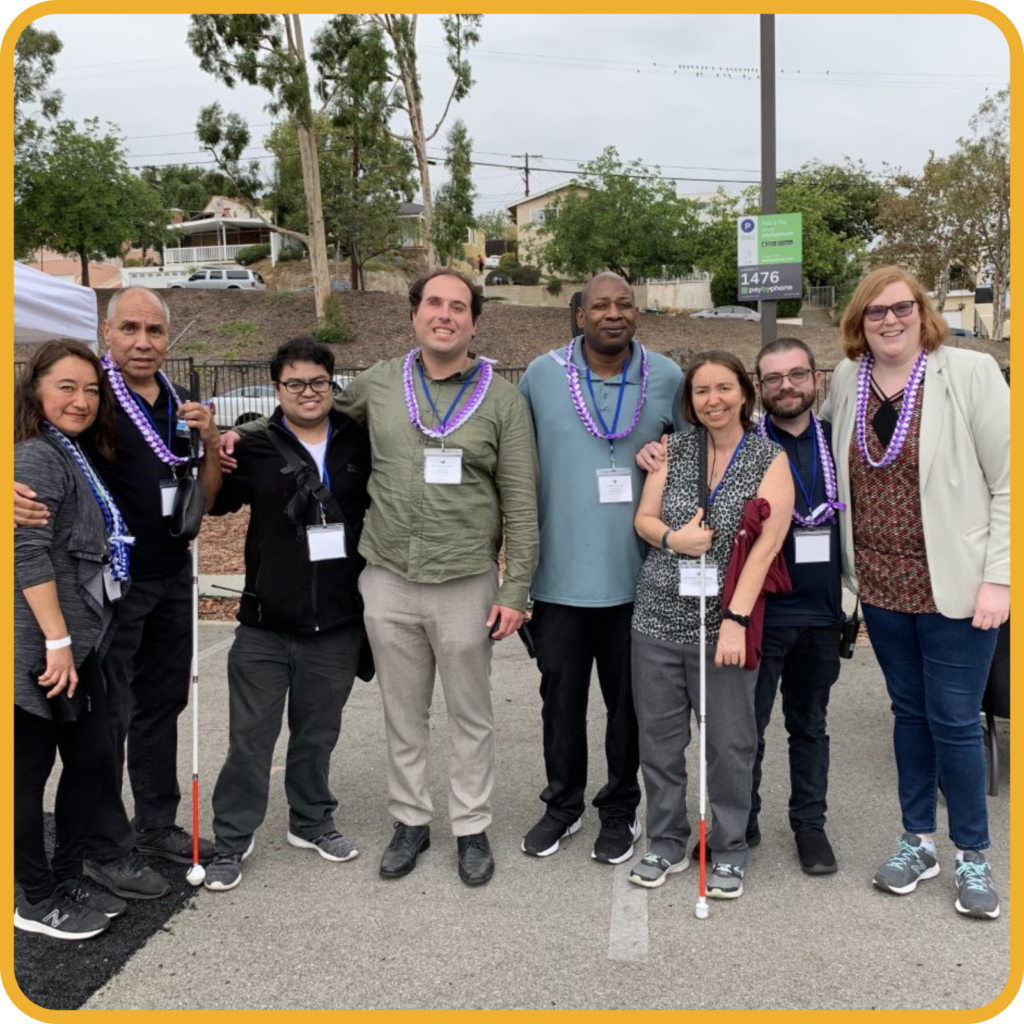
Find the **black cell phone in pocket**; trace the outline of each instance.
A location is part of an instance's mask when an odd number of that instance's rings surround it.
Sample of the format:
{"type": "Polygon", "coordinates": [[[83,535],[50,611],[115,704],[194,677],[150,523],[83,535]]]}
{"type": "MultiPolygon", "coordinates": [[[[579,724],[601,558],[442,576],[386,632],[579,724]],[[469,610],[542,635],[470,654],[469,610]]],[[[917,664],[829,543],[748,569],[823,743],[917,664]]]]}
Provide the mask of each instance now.
{"type": "Polygon", "coordinates": [[[523,622],[517,632],[525,647],[530,658],[536,659],[536,652],[533,636],[529,620],[523,622]]]}

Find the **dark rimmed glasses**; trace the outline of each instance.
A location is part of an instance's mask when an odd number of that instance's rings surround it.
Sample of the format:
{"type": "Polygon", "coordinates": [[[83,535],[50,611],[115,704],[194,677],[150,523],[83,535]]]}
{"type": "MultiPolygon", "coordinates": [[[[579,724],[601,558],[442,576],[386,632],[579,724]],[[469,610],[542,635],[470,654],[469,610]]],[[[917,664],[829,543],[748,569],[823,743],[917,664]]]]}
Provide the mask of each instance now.
{"type": "Polygon", "coordinates": [[[780,386],[784,380],[789,379],[792,384],[799,385],[805,383],[809,378],[813,376],[814,371],[808,368],[797,368],[787,373],[770,373],[759,378],[762,387],[770,389],[774,389],[780,386]]]}
{"type": "Polygon", "coordinates": [[[298,379],[290,379],[279,383],[288,393],[296,395],[303,393],[307,387],[317,394],[324,394],[333,389],[334,385],[333,380],[323,377],[308,380],[298,379]]]}
{"type": "Polygon", "coordinates": [[[917,300],[904,300],[890,305],[870,305],[865,308],[864,315],[867,320],[875,322],[882,321],[890,310],[899,318],[904,318],[910,315],[917,304],[917,300]]]}

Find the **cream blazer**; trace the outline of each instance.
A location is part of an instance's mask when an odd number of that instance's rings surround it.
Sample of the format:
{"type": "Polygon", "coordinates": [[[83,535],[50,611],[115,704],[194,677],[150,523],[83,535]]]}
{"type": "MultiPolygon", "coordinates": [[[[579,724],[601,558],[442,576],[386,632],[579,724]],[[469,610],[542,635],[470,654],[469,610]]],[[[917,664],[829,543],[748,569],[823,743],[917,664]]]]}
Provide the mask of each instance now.
{"type": "MultiPolygon", "coordinates": [[[[994,359],[986,354],[943,346],[929,355],[924,382],[919,451],[920,494],[925,544],[935,604],[941,614],[958,619],[973,617],[976,594],[982,582],[1010,584],[1010,418],[1009,389],[994,359]]],[[[851,590],[858,593],[853,540],[849,461],[855,423],[858,362],[846,359],[836,367],[829,392],[820,414],[822,419],[831,420],[840,499],[849,509],[839,517],[844,575],[851,590]]]]}

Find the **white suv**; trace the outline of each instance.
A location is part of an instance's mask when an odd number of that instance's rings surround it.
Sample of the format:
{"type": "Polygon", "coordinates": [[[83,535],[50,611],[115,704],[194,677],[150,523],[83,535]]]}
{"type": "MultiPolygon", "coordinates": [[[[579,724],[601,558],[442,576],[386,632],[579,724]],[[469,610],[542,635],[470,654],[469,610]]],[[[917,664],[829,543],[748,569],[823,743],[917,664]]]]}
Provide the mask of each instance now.
{"type": "Polygon", "coordinates": [[[257,271],[242,268],[232,268],[214,269],[197,270],[186,281],[170,286],[174,288],[222,289],[245,289],[266,290],[265,281],[257,271]]]}

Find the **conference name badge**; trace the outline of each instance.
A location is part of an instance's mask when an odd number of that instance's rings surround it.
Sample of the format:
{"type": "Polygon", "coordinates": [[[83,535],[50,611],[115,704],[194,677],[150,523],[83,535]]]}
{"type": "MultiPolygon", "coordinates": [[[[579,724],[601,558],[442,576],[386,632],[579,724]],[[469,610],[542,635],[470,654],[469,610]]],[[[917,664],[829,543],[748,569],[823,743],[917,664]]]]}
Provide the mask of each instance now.
{"type": "MultiPolygon", "coordinates": [[[[689,597],[699,597],[701,592],[701,566],[699,561],[681,560],[679,564],[679,595],[689,597]]],[[[716,563],[706,563],[704,569],[705,596],[710,597],[718,594],[718,569],[716,563]]]]}
{"type": "Polygon", "coordinates": [[[830,562],[831,529],[824,529],[794,529],[795,561],[798,564],[830,562]]]}
{"type": "Polygon", "coordinates": [[[306,532],[310,561],[314,562],[338,559],[347,557],[344,523],[308,526],[306,532]]]}
{"type": "Polygon", "coordinates": [[[426,483],[432,484],[457,485],[461,483],[462,475],[462,449],[430,448],[425,450],[424,477],[426,483]]]}
{"type": "Polygon", "coordinates": [[[177,479],[173,479],[163,480],[159,482],[160,491],[161,517],[167,517],[172,516],[177,488],[177,479]]]}
{"type": "Polygon", "coordinates": [[[615,469],[597,469],[597,477],[600,503],[632,503],[633,499],[632,484],[632,477],[629,470],[615,469]]]}

